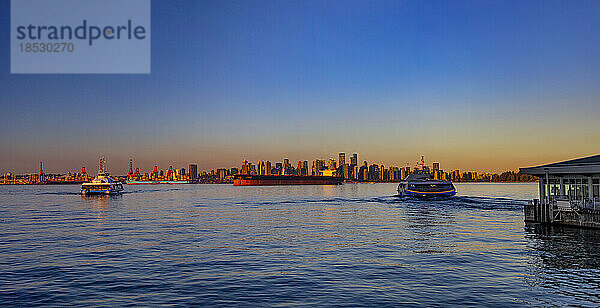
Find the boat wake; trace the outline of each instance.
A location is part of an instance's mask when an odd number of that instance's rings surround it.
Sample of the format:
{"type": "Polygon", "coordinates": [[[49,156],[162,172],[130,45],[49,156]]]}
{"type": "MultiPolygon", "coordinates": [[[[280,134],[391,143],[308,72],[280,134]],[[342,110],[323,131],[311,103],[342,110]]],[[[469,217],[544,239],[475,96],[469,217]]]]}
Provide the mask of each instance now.
{"type": "Polygon", "coordinates": [[[470,209],[497,210],[511,210],[520,211],[527,202],[526,200],[521,200],[505,198],[491,197],[460,196],[459,196],[447,199],[427,199],[423,200],[419,199],[406,200],[407,203],[412,205],[436,207],[450,207],[470,209]]]}
{"type": "Polygon", "coordinates": [[[179,188],[172,188],[166,189],[162,188],[160,189],[143,189],[127,190],[122,192],[122,194],[142,194],[156,192],[163,192],[180,191],[183,189],[179,188]]]}
{"type": "MultiPolygon", "coordinates": [[[[338,206],[364,204],[384,206],[403,207],[407,207],[411,208],[418,207],[432,209],[438,208],[443,209],[471,209],[490,210],[521,211],[528,200],[515,199],[496,197],[458,196],[450,198],[438,198],[434,197],[425,199],[406,197],[395,195],[390,196],[381,196],[361,198],[334,197],[326,198],[288,198],[264,200],[255,199],[253,200],[231,200],[233,205],[247,207],[257,207],[287,205],[297,206],[308,205],[334,205],[338,206]]],[[[182,191],[184,188],[161,188],[153,189],[148,187],[132,190],[126,190],[121,195],[142,195],[150,193],[158,193],[182,191]]],[[[52,192],[41,192],[36,195],[76,196],[81,194],[79,192],[69,191],[56,191],[52,192]]]]}
{"type": "Polygon", "coordinates": [[[60,192],[60,191],[58,192],[41,192],[36,194],[39,195],[59,195],[63,196],[72,195],[80,195],[80,193],[79,191],[75,192],[70,191],[64,192],[66,191],[60,192]]]}
{"type": "Polygon", "coordinates": [[[462,196],[450,198],[436,198],[420,199],[401,197],[397,195],[390,196],[363,198],[342,198],[338,197],[334,198],[310,199],[274,200],[239,201],[233,204],[243,206],[264,206],[315,204],[323,203],[321,204],[338,205],[362,203],[377,205],[390,205],[400,207],[409,207],[446,208],[444,209],[452,208],[461,209],[459,208],[473,209],[521,211],[527,200],[522,200],[505,198],[483,197],[476,197],[462,196]]]}

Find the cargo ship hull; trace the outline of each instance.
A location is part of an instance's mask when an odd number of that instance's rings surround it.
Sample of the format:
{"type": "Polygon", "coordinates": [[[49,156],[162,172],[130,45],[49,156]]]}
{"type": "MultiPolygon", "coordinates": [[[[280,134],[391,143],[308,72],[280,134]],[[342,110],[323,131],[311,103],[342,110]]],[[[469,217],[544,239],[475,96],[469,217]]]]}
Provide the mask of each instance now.
{"type": "Polygon", "coordinates": [[[176,181],[162,180],[160,181],[127,181],[126,184],[131,185],[151,185],[170,184],[190,184],[190,181],[176,181]]]}
{"type": "Polygon", "coordinates": [[[238,175],[234,177],[234,186],[266,186],[289,185],[337,185],[343,182],[343,178],[323,176],[300,176],[286,175],[282,176],[274,175],[238,175]]]}

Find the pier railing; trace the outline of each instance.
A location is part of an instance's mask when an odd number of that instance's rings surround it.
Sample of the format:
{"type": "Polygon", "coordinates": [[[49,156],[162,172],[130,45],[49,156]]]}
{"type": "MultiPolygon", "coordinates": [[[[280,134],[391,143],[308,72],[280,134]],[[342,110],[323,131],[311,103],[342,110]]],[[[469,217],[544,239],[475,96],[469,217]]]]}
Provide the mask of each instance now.
{"type": "Polygon", "coordinates": [[[551,196],[549,203],[553,210],[564,211],[576,211],[580,209],[600,210],[600,198],[575,198],[568,196],[551,196]]]}
{"type": "Polygon", "coordinates": [[[600,202],[597,198],[575,199],[570,199],[565,196],[557,196],[546,200],[534,199],[524,206],[524,218],[526,222],[558,224],[574,226],[580,226],[596,228],[600,228],[600,202]]]}

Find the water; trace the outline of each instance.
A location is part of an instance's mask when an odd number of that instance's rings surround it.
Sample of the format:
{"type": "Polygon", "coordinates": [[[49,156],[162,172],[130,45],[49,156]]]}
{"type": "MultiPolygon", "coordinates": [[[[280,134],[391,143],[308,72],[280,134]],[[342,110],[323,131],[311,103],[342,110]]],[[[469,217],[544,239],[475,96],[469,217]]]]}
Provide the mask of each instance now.
{"type": "Polygon", "coordinates": [[[537,195],[537,184],[456,184],[459,193],[454,199],[431,201],[405,200],[394,197],[396,184],[346,184],[338,186],[236,187],[225,185],[130,186],[122,196],[98,198],[78,196],[78,186],[0,186],[0,303],[19,306],[48,305],[104,306],[147,305],[323,306],[442,305],[527,306],[534,305],[600,305],[600,231],[524,226],[522,204],[537,195]]]}

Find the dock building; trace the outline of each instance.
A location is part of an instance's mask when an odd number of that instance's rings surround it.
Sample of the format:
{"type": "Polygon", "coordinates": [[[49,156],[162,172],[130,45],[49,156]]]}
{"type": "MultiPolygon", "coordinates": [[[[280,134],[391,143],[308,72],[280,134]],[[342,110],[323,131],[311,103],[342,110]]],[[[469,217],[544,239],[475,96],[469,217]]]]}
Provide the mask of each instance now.
{"type": "Polygon", "coordinates": [[[600,228],[600,155],[586,157],[560,162],[525,168],[520,168],[521,173],[532,175],[539,178],[539,199],[532,200],[525,208],[525,221],[532,222],[569,225],[600,228]]]}

